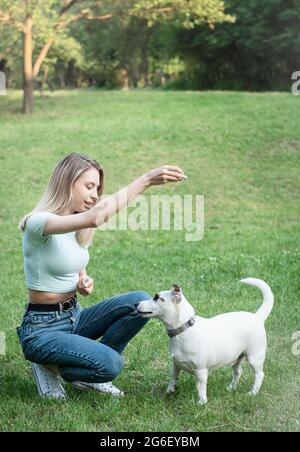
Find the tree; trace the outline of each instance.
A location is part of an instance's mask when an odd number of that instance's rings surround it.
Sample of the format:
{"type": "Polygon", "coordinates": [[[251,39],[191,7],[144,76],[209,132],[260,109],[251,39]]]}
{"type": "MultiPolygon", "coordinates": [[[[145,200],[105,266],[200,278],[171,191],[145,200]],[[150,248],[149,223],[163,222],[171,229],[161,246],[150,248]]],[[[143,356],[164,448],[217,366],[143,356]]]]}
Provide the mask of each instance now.
{"type": "Polygon", "coordinates": [[[126,91],[130,87],[137,87],[141,81],[145,87],[149,85],[149,69],[148,65],[149,49],[149,42],[152,36],[155,25],[148,25],[147,20],[139,17],[131,16],[129,17],[117,17],[99,27],[96,21],[84,22],[70,28],[70,34],[81,44],[85,59],[88,64],[84,67],[79,68],[84,75],[93,80],[97,86],[112,88],[121,87],[126,91]]]}
{"type": "Polygon", "coordinates": [[[134,16],[147,19],[151,23],[162,17],[168,20],[175,20],[187,28],[191,28],[202,23],[218,23],[224,21],[230,21],[234,19],[225,13],[225,6],[223,0],[141,0],[137,1],[132,0],[13,0],[0,0],[0,24],[13,27],[23,35],[23,87],[24,91],[23,112],[28,113],[32,112],[34,107],[34,80],[39,73],[41,66],[58,35],[65,33],[70,24],[82,19],[87,20],[97,20],[101,21],[108,20],[116,16],[134,16]],[[40,48],[34,47],[35,41],[42,43],[40,48]]]}
{"type": "Polygon", "coordinates": [[[291,82],[291,75],[300,65],[300,56],[299,52],[300,40],[299,28],[300,24],[300,0],[229,0],[227,4],[227,11],[237,18],[234,24],[221,23],[211,29],[206,25],[201,25],[189,30],[177,30],[177,39],[174,48],[174,53],[182,58],[186,65],[186,71],[181,80],[178,81],[178,86],[200,89],[283,90],[290,90],[291,82]]]}
{"type": "Polygon", "coordinates": [[[1,23],[0,26],[0,31],[1,35],[0,42],[0,61],[2,61],[2,69],[0,70],[5,71],[7,88],[15,87],[16,85],[20,85],[22,82],[22,75],[21,77],[22,69],[22,47],[20,37],[20,33],[14,29],[9,27],[4,27],[1,31],[1,23]]]}

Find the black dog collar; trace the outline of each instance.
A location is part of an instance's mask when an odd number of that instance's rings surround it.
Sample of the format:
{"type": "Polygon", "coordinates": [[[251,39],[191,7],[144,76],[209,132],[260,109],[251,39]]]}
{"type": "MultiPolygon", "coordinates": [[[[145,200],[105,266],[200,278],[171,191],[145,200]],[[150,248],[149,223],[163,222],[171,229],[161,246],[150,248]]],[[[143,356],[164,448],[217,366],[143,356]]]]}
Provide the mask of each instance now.
{"type": "Polygon", "coordinates": [[[195,324],[195,316],[194,316],[191,318],[185,323],[179,327],[175,329],[167,330],[167,333],[169,337],[173,337],[183,332],[195,324]]]}

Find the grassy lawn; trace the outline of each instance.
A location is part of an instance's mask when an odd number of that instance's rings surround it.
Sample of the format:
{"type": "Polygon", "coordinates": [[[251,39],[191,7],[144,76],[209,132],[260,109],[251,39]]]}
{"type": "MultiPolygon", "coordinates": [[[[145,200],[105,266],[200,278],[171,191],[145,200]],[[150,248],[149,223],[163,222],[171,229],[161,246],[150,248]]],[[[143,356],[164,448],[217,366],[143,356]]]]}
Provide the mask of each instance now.
{"type": "Polygon", "coordinates": [[[0,431],[171,431],[232,431],[300,430],[300,358],[292,354],[292,334],[300,329],[299,299],[299,180],[300,158],[299,97],[281,93],[258,94],[254,93],[137,91],[130,93],[82,90],[50,93],[44,100],[37,98],[35,114],[31,117],[20,114],[21,93],[16,91],[0,97],[1,177],[0,245],[1,249],[0,331],[6,334],[6,354],[0,357],[0,431]],[[90,252],[89,274],[94,280],[94,293],[86,298],[79,295],[82,306],[88,306],[115,294],[135,290],[144,290],[152,294],[170,288],[173,282],[180,284],[186,297],[194,306],[198,314],[207,317],[225,312],[241,310],[256,311],[263,300],[259,291],[239,283],[239,279],[250,276],[263,279],[269,283],[275,295],[274,309],[266,324],[269,345],[265,368],[266,377],[259,396],[252,398],[247,393],[252,383],[252,375],[247,364],[237,393],[229,394],[225,388],[231,379],[231,368],[212,372],[208,385],[209,404],[203,408],[198,406],[194,376],[181,373],[178,391],[172,398],[166,395],[170,361],[167,336],[163,324],[152,319],[125,349],[125,368],[115,382],[127,395],[120,400],[103,394],[78,392],[67,384],[68,402],[42,400],[37,394],[29,362],[24,360],[15,331],[20,322],[27,299],[20,234],[17,229],[18,220],[36,205],[57,162],[68,153],[76,151],[91,155],[103,165],[106,172],[106,194],[113,193],[146,171],[166,163],[181,166],[189,177],[188,181],[149,189],[146,194],[197,194],[205,196],[205,231],[203,240],[191,242],[185,240],[186,231],[97,231],[90,252]]]}

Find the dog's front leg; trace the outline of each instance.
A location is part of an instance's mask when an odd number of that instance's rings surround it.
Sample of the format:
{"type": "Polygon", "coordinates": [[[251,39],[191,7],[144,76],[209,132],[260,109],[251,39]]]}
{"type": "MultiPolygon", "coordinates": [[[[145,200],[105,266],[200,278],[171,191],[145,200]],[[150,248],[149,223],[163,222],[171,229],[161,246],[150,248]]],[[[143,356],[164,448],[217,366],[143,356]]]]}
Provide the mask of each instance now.
{"type": "Polygon", "coordinates": [[[170,371],[170,375],[169,384],[167,390],[167,394],[171,394],[175,392],[176,390],[176,384],[180,371],[180,370],[173,361],[170,371]]]}
{"type": "Polygon", "coordinates": [[[207,385],[208,373],[208,369],[201,369],[195,372],[195,373],[197,381],[196,386],[197,384],[197,389],[199,398],[199,402],[198,400],[199,405],[205,405],[207,402],[207,385]]]}

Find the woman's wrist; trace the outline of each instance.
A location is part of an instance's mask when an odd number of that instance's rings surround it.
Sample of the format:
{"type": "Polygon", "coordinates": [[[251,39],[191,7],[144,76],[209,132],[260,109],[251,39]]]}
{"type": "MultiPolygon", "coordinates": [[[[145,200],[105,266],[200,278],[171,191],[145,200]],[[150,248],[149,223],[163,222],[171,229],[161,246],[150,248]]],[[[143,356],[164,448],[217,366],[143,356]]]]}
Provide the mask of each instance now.
{"type": "Polygon", "coordinates": [[[147,174],[145,174],[141,176],[137,179],[141,185],[143,189],[144,190],[145,190],[151,186],[151,184],[149,178],[148,179],[147,174]]]}

